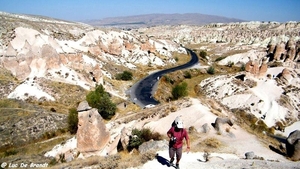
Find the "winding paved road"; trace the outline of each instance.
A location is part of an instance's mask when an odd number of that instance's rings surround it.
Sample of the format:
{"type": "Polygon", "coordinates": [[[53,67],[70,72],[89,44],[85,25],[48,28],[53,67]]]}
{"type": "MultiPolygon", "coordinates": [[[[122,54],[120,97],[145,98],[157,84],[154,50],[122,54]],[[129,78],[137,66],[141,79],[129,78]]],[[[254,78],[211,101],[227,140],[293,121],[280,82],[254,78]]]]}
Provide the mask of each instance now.
{"type": "Polygon", "coordinates": [[[187,52],[191,55],[191,59],[188,63],[175,67],[163,70],[153,73],[136,83],[130,88],[129,92],[131,101],[140,106],[140,107],[144,107],[151,104],[156,105],[160,103],[151,96],[155,93],[155,89],[158,83],[157,83],[161,76],[163,75],[177,70],[189,68],[198,63],[198,58],[196,54],[191,50],[186,48],[187,52]]]}

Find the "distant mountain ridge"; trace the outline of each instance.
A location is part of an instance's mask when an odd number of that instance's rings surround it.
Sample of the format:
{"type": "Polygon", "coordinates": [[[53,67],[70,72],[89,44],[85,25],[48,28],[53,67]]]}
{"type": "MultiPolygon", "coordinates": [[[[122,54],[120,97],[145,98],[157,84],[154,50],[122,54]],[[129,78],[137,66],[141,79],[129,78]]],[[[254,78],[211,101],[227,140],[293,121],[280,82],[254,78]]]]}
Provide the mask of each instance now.
{"type": "Polygon", "coordinates": [[[92,20],[82,21],[84,22],[91,25],[96,26],[104,26],[127,27],[139,27],[148,26],[169,25],[203,25],[213,23],[221,23],[240,22],[244,22],[245,20],[238,19],[234,18],[230,18],[219,16],[213,15],[209,15],[197,13],[190,13],[180,14],[177,13],[173,14],[154,14],[136,15],[132,16],[116,17],[111,17],[98,20],[92,20]]]}

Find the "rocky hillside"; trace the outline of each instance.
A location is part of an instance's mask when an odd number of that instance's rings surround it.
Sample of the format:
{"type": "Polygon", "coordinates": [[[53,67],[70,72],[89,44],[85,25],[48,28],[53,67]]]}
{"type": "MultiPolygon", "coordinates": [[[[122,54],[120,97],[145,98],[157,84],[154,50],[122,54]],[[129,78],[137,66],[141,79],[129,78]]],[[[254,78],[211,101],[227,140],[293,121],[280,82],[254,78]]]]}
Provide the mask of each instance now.
{"type": "MultiPolygon", "coordinates": [[[[249,22],[248,23],[212,24],[201,27],[181,26],[174,26],[156,27],[138,30],[158,38],[166,38],[193,47],[195,51],[206,51],[209,55],[202,59],[201,64],[197,69],[205,70],[209,67],[214,67],[218,75],[214,75],[202,81],[195,88],[200,96],[204,96],[206,100],[212,99],[225,107],[225,110],[216,106],[216,104],[208,103],[209,107],[219,116],[227,112],[227,117],[235,116],[243,119],[240,125],[254,126],[258,126],[260,132],[267,133],[274,133],[286,137],[292,132],[300,126],[299,102],[300,78],[299,73],[300,45],[300,24],[295,22],[285,23],[273,23],[249,22]],[[245,70],[232,74],[232,70],[238,70],[240,69],[245,70]]],[[[202,121],[197,118],[189,118],[194,117],[194,114],[184,121],[189,121],[188,126],[197,126],[192,122],[202,121]]],[[[165,123],[158,124],[157,120],[152,127],[158,130],[165,123]]],[[[195,164],[199,168],[215,168],[210,165],[203,167],[203,165],[195,164]]],[[[150,162],[144,165],[145,169],[156,164],[150,162]]],[[[178,79],[179,74],[177,73],[168,78],[174,79],[178,79]]],[[[224,164],[226,160],[224,159],[222,167],[227,168],[224,164]]],[[[278,164],[273,168],[281,168],[278,164]]],[[[204,119],[208,116],[200,116],[204,119]]],[[[206,137],[203,133],[200,137],[206,137]]],[[[190,163],[189,167],[195,166],[190,163]]],[[[235,146],[242,144],[238,142],[235,146]]],[[[246,167],[244,165],[236,168],[246,167]]],[[[190,111],[183,111],[186,114],[190,111]]],[[[201,101],[203,104],[207,101],[201,101]]],[[[201,108],[200,112],[205,110],[201,108]]],[[[209,121],[209,119],[205,119],[204,121],[209,121]]],[[[234,136],[235,140],[239,138],[234,136]]],[[[161,121],[165,121],[164,117],[161,121]]],[[[199,127],[195,128],[199,131],[199,127]]],[[[231,139],[230,144],[233,143],[231,139]]]]}
{"type": "Polygon", "coordinates": [[[202,26],[188,26],[184,25],[178,26],[161,26],[149,28],[140,28],[139,31],[154,37],[166,39],[174,40],[179,43],[189,43],[194,44],[206,42],[209,43],[231,43],[236,46],[247,45],[252,45],[266,47],[270,44],[275,45],[282,42],[287,42],[290,38],[297,42],[299,39],[299,32],[300,22],[277,23],[279,22],[241,22],[239,23],[215,23],[209,24],[202,26]]]}
{"type": "Polygon", "coordinates": [[[204,25],[212,23],[221,23],[240,22],[244,20],[239,19],[222,17],[220,16],[200,14],[198,13],[187,13],[185,14],[151,14],[131,16],[106,18],[99,20],[95,20],[83,21],[86,23],[95,26],[120,27],[118,28],[134,28],[154,26],[163,25],[204,25]]]}
{"type": "Polygon", "coordinates": [[[164,38],[175,41],[179,43],[193,47],[196,51],[206,51],[208,54],[202,63],[204,67],[212,66],[222,75],[208,78],[202,81],[197,88],[200,94],[210,98],[216,99],[233,111],[237,109],[253,114],[258,119],[263,120],[268,127],[273,127],[277,129],[283,130],[284,126],[288,126],[299,120],[299,92],[300,88],[299,84],[300,80],[299,72],[300,64],[300,37],[299,32],[300,26],[299,22],[280,23],[272,22],[246,22],[244,23],[212,24],[201,26],[164,26],[148,28],[140,28],[139,31],[157,38],[164,38]],[[222,65],[229,68],[229,70],[244,68],[245,72],[235,74],[231,74],[225,69],[217,67],[222,65]]]}
{"type": "MultiPolygon", "coordinates": [[[[193,146],[198,147],[202,140],[198,133],[208,136],[204,130],[212,128],[208,124],[213,123],[217,117],[233,117],[232,119],[239,121],[235,116],[239,112],[246,114],[250,122],[249,126],[265,124],[263,129],[286,136],[299,125],[299,103],[300,80],[299,73],[300,37],[299,33],[300,24],[295,22],[283,23],[271,23],[251,22],[243,23],[211,24],[203,26],[163,26],[135,29],[128,31],[113,29],[96,28],[85,24],[56,20],[50,18],[10,14],[0,12],[0,84],[1,108],[0,131],[2,147],[16,146],[48,134],[66,128],[66,110],[77,105],[85,99],[85,94],[97,84],[103,84],[107,91],[123,100],[127,99],[125,92],[134,81],[138,80],[151,71],[175,65],[180,58],[173,58],[173,53],[185,53],[182,45],[191,48],[196,52],[206,51],[208,55],[200,58],[201,65],[192,68],[196,74],[201,75],[205,74],[206,80],[196,78],[189,80],[197,85],[192,87],[197,94],[196,98],[176,101],[149,109],[129,110],[122,106],[122,113],[117,114],[111,122],[105,122],[95,110],[77,109],[84,112],[80,115],[81,137],[78,141],[75,137],[70,140],[72,147],[68,147],[63,152],[60,145],[48,152],[48,157],[62,158],[59,156],[65,153],[65,160],[74,160],[78,155],[78,149],[87,151],[79,156],[83,158],[87,157],[95,152],[99,155],[112,155],[118,152],[118,144],[123,141],[126,149],[132,128],[139,128],[148,127],[162,134],[176,116],[182,116],[187,128],[195,128],[194,142],[193,146]],[[125,70],[134,72],[134,80],[127,83],[122,83],[114,79],[115,75],[125,70]],[[98,141],[101,135],[88,134],[90,125],[95,124],[100,124],[90,132],[100,131],[104,133],[105,139],[98,141]],[[86,136],[96,144],[87,144],[82,147],[78,147],[77,143],[84,142],[86,136]],[[206,70],[210,67],[215,67],[215,75],[208,75],[206,70]],[[91,139],[91,135],[98,138],[91,139]]],[[[227,145],[221,149],[228,153],[228,149],[233,149],[230,153],[241,158],[247,145],[244,137],[246,132],[238,126],[244,124],[240,122],[235,126],[224,124],[223,132],[218,131],[209,133],[209,136],[232,143],[232,139],[238,138],[242,140],[233,145],[244,145],[233,148],[227,145]]],[[[288,161],[284,157],[261,145],[254,139],[256,143],[260,145],[253,148],[269,159],[288,161]]],[[[175,79],[186,79],[179,77],[184,73],[174,73],[175,79]]],[[[23,160],[18,158],[19,163],[23,160]]]]}
{"type": "Polygon", "coordinates": [[[140,69],[142,67],[150,67],[150,69],[174,64],[176,62],[170,53],[177,51],[184,52],[176,43],[167,40],[150,38],[146,35],[123,31],[99,29],[85,24],[56,20],[50,18],[12,14],[0,12],[0,70],[0,98],[4,100],[0,112],[6,114],[5,118],[0,121],[1,127],[0,131],[4,137],[1,138],[1,146],[10,146],[29,141],[33,139],[37,139],[48,133],[54,133],[61,129],[64,130],[67,126],[66,122],[67,118],[66,114],[69,108],[76,106],[81,101],[85,98],[86,93],[97,84],[103,84],[110,93],[121,98],[125,98],[125,91],[130,84],[124,84],[120,92],[110,81],[114,79],[115,74],[127,70],[143,75],[148,73],[140,69]],[[6,99],[14,99],[26,101],[21,104],[35,104],[35,111],[24,108],[31,105],[17,106],[17,104],[11,107],[7,103],[6,99]],[[6,111],[10,108],[10,114],[6,111]]]}
{"type": "Polygon", "coordinates": [[[118,70],[118,67],[135,70],[140,65],[147,65],[162,66],[176,62],[171,56],[171,52],[180,50],[177,44],[171,41],[150,38],[146,35],[136,34],[129,32],[98,29],[81,23],[73,23],[43,18],[39,18],[28,16],[15,15],[4,13],[0,13],[1,25],[0,31],[1,33],[0,46],[1,66],[10,71],[13,76],[22,83],[12,90],[4,91],[2,97],[25,99],[32,95],[39,99],[43,97],[48,100],[57,100],[58,96],[51,92],[51,89],[45,89],[38,83],[34,83],[41,78],[52,81],[56,81],[80,86],[87,90],[94,86],[96,83],[103,84],[103,78],[106,77],[111,79],[118,70]],[[31,92],[21,90],[25,88],[32,90],[40,93],[35,95],[31,92]]]}

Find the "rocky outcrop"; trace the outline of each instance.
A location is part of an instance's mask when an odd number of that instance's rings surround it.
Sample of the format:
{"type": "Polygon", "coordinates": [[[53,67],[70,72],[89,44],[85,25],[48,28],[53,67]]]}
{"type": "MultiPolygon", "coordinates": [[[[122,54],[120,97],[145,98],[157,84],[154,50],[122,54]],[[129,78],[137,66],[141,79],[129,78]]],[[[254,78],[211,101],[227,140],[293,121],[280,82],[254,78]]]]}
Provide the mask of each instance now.
{"type": "Polygon", "coordinates": [[[286,42],[281,42],[275,45],[276,44],[269,44],[268,47],[268,55],[271,56],[271,60],[277,61],[288,62],[298,62],[299,58],[299,54],[300,50],[299,46],[300,42],[299,39],[297,42],[293,37],[286,42]]]}
{"type": "Polygon", "coordinates": [[[131,133],[130,129],[129,131],[125,126],[121,131],[120,139],[120,143],[121,143],[123,149],[126,149],[128,144],[129,144],[130,137],[131,133]]]}
{"type": "Polygon", "coordinates": [[[286,59],[290,61],[294,61],[296,56],[296,44],[291,38],[287,43],[285,48],[287,52],[286,53],[286,59]]]}
{"type": "Polygon", "coordinates": [[[255,77],[264,77],[266,74],[268,66],[266,62],[264,61],[261,65],[256,61],[251,61],[250,59],[250,61],[246,63],[245,67],[245,71],[249,74],[255,77]]]}
{"type": "Polygon", "coordinates": [[[291,71],[289,69],[285,68],[286,69],[283,69],[281,74],[279,74],[279,77],[284,83],[289,84],[290,84],[290,83],[293,79],[293,77],[291,71]]]}
{"type": "Polygon", "coordinates": [[[84,110],[88,108],[85,103],[81,103],[80,109],[78,106],[78,110],[83,110],[79,112],[78,113],[78,120],[77,141],[77,150],[84,156],[88,156],[92,154],[100,154],[103,149],[106,145],[110,139],[110,135],[108,131],[106,129],[103,119],[100,114],[99,114],[97,109],[94,108],[90,110],[84,111],[84,110]],[[86,107],[86,108],[82,108],[82,107],[86,107]]]}
{"type": "Polygon", "coordinates": [[[108,46],[109,51],[108,52],[113,55],[117,55],[117,56],[121,55],[123,47],[123,43],[120,43],[118,39],[113,39],[108,46]]]}
{"type": "Polygon", "coordinates": [[[274,51],[274,60],[277,61],[281,60],[285,60],[285,56],[284,58],[286,50],[285,49],[285,44],[283,43],[279,43],[281,44],[277,44],[274,51]]]}
{"type": "Polygon", "coordinates": [[[33,140],[41,138],[45,138],[53,136],[58,130],[63,129],[67,127],[67,116],[62,114],[44,111],[37,107],[24,109],[23,108],[22,112],[13,110],[7,111],[7,113],[16,114],[16,116],[4,121],[0,122],[0,135],[1,133],[0,142],[0,147],[7,146],[14,146],[18,147],[24,144],[26,144],[33,140]],[[31,109],[33,111],[28,111],[31,109]]]}
{"type": "Polygon", "coordinates": [[[217,117],[214,124],[213,122],[212,125],[215,129],[217,131],[221,133],[223,133],[225,130],[224,126],[229,125],[229,126],[233,126],[233,123],[231,119],[227,118],[223,118],[217,117]]]}
{"type": "Polygon", "coordinates": [[[202,125],[202,132],[205,133],[209,133],[209,132],[211,129],[209,125],[207,124],[209,123],[206,123],[202,125]]]}
{"type": "Polygon", "coordinates": [[[144,42],[146,43],[141,44],[141,50],[146,51],[153,52],[151,53],[155,52],[155,48],[156,49],[154,44],[152,44],[148,41],[144,42]]]}
{"type": "Polygon", "coordinates": [[[292,132],[291,132],[286,140],[286,152],[288,156],[289,157],[293,160],[295,161],[299,161],[300,159],[300,130],[296,130],[292,132]]]}
{"type": "Polygon", "coordinates": [[[17,52],[16,51],[12,46],[10,42],[9,44],[6,51],[5,55],[9,57],[13,57],[17,55],[17,52]]]}
{"type": "Polygon", "coordinates": [[[151,140],[147,142],[144,142],[144,143],[140,145],[138,149],[141,154],[144,154],[150,152],[154,153],[158,151],[164,150],[168,150],[169,146],[168,148],[168,142],[166,140],[162,140],[158,141],[151,140]]]}
{"type": "Polygon", "coordinates": [[[131,52],[135,49],[137,48],[131,43],[127,41],[124,42],[125,49],[129,51],[130,52],[131,52]]]}
{"type": "Polygon", "coordinates": [[[81,102],[80,102],[77,108],[77,112],[81,112],[90,110],[93,108],[91,108],[86,100],[85,100],[81,102]]]}

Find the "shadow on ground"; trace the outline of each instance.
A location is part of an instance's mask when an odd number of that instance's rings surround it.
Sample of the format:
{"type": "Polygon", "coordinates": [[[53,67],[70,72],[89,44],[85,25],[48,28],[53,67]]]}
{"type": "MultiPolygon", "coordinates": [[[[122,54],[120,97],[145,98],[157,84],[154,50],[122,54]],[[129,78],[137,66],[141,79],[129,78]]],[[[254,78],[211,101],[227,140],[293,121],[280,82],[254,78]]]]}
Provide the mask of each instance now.
{"type": "Polygon", "coordinates": [[[165,158],[157,154],[156,157],[157,161],[163,165],[165,165],[169,167],[171,166],[169,160],[168,160],[165,158]]]}

